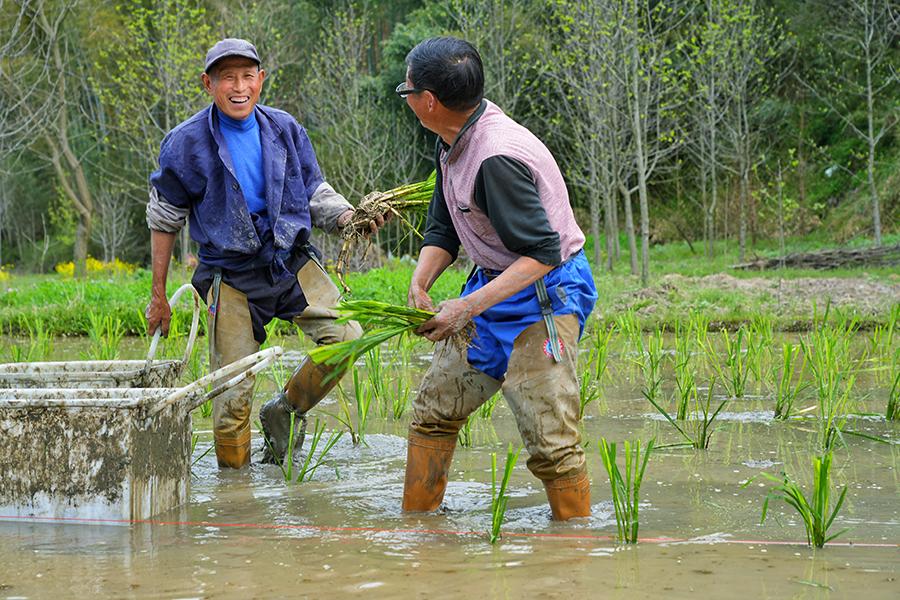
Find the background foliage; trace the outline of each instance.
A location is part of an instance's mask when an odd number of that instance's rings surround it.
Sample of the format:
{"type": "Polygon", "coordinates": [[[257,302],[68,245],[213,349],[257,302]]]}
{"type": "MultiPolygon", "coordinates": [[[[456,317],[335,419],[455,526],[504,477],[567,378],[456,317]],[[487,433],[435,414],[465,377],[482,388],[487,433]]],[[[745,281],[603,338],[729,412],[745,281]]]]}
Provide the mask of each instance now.
{"type": "MultiPolygon", "coordinates": [[[[751,253],[760,241],[825,228],[828,244],[863,236],[876,241],[897,229],[898,177],[898,12],[890,0],[437,0],[332,0],[0,0],[0,262],[23,272],[46,272],[74,258],[76,272],[89,256],[146,264],[150,239],[143,218],[148,178],[164,133],[208,103],[198,79],[207,47],[221,36],[242,36],[257,43],[269,74],[262,102],[289,110],[310,131],[325,176],[354,203],[368,192],[422,178],[431,170],[432,139],[392,90],[405,74],[404,55],[422,38],[440,34],[463,35],[481,49],[487,72],[487,96],[546,141],[564,171],[582,227],[591,234],[595,262],[638,273],[648,244],[685,239],[698,252],[712,256],[723,239],[751,253]]],[[[381,254],[415,254],[415,241],[390,228],[379,238],[381,254]]]]}

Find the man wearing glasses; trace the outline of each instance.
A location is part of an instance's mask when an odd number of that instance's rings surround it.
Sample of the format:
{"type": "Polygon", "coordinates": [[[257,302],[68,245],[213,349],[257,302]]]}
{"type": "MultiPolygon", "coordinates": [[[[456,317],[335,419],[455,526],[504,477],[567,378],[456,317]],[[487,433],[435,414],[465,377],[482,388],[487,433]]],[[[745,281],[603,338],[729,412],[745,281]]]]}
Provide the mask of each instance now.
{"type": "Polygon", "coordinates": [[[544,484],[554,520],[590,515],[590,487],[578,430],[579,392],[576,370],[577,344],[598,295],[582,248],[586,239],[575,220],[561,172],[545,144],[483,97],[484,78],[481,57],[470,43],[451,37],[425,39],[407,55],[407,80],[395,88],[425,127],[438,135],[435,153],[437,182],[429,210],[422,250],[408,290],[408,303],[421,309],[434,310],[428,292],[441,273],[456,259],[461,245],[476,265],[460,297],[440,304],[437,314],[417,331],[437,344],[433,360],[413,404],[413,421],[410,427],[403,505],[405,511],[437,510],[443,498],[458,431],[472,412],[502,388],[529,454],[527,466],[544,484]],[[471,347],[462,350],[447,339],[473,320],[477,334],[471,347]]]}
{"type": "MultiPolygon", "coordinates": [[[[213,103],[169,132],[161,144],[158,169],[150,176],[151,192],[146,217],[151,233],[153,283],[147,315],[149,332],[169,330],[170,312],[166,296],[167,272],[176,234],[190,217],[190,234],[199,247],[199,264],[191,281],[209,306],[210,369],[214,369],[256,352],[266,337],[265,327],[274,317],[294,322],[318,345],[358,338],[362,330],[356,322],[338,324],[332,308],[341,296],[319,262],[318,252],[310,243],[312,226],[334,232],[350,221],[354,208],[325,181],[306,131],[287,112],[258,104],[265,77],[256,48],[246,40],[230,38],[217,42],[207,53],[202,81],[213,103]]],[[[331,370],[306,358],[302,361],[280,393],[261,408],[260,418],[264,431],[264,462],[280,462],[287,450],[293,413],[295,452],[300,450],[306,414],[338,382],[339,376],[325,381],[331,370]]],[[[216,456],[221,467],[240,468],[250,463],[250,416],[254,381],[250,378],[217,397],[212,411],[216,456]]],[[[379,216],[369,225],[373,232],[384,223],[379,216]]]]}

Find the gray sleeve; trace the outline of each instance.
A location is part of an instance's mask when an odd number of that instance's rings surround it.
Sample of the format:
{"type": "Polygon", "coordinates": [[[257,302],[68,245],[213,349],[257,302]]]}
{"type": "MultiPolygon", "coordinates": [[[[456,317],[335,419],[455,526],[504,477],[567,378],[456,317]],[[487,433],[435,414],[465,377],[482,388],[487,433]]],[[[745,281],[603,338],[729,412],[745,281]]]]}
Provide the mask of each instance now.
{"type": "Polygon", "coordinates": [[[348,210],[355,208],[327,182],[323,182],[317,188],[310,199],[310,215],[313,226],[317,227],[329,233],[337,232],[337,221],[339,216],[348,210]]]}
{"type": "Polygon", "coordinates": [[[161,231],[167,233],[177,233],[184,227],[190,209],[178,207],[168,202],[164,196],[160,195],[155,186],[150,186],[149,200],[146,209],[146,219],[148,227],[152,230],[161,231]]]}

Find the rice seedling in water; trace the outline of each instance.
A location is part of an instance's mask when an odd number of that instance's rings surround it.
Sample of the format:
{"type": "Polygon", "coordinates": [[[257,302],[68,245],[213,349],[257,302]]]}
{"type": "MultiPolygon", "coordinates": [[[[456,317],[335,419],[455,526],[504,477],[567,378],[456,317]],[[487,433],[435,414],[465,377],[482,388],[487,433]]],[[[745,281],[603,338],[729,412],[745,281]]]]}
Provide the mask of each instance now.
{"type": "Polygon", "coordinates": [[[352,444],[357,447],[361,440],[359,435],[351,413],[350,404],[347,395],[342,386],[338,386],[338,413],[334,413],[327,411],[322,411],[331,416],[339,423],[346,427],[351,437],[352,444]]]}
{"type": "Polygon", "coordinates": [[[728,399],[723,399],[713,410],[713,398],[715,383],[715,376],[710,381],[705,399],[701,401],[698,386],[694,387],[689,400],[693,407],[692,415],[680,424],[655,400],[645,394],[645,396],[657,410],[681,435],[685,440],[685,444],[676,445],[688,445],[698,449],[707,449],[714,429],[713,425],[718,415],[727,403],[728,399]]]}
{"type": "Polygon", "coordinates": [[[325,423],[321,421],[317,418],[313,429],[312,436],[308,451],[303,461],[299,466],[296,482],[301,483],[312,478],[318,468],[323,464],[325,459],[329,453],[342,437],[344,431],[335,431],[331,432],[320,452],[316,456],[316,451],[320,444],[325,430],[325,423]]]}
{"type": "Polygon", "coordinates": [[[783,420],[791,417],[793,405],[798,396],[810,383],[802,381],[806,364],[805,360],[798,361],[802,347],[784,343],[782,347],[781,372],[774,369],[770,371],[771,382],[775,393],[775,399],[774,418],[783,420]]]}
{"type": "Polygon", "coordinates": [[[659,399],[661,391],[662,376],[661,373],[661,365],[663,353],[662,340],[662,330],[657,330],[647,336],[647,343],[646,345],[640,340],[641,354],[640,366],[644,377],[644,386],[642,390],[643,395],[653,402],[659,399]]]}
{"type": "Polygon", "coordinates": [[[891,421],[900,420],[900,348],[895,352],[891,370],[893,374],[891,388],[889,392],[886,414],[886,419],[891,421]]]}
{"type": "Polygon", "coordinates": [[[587,406],[596,401],[600,395],[599,389],[591,377],[590,365],[581,374],[579,381],[579,400],[580,404],[579,415],[579,420],[584,416],[587,406]]]}
{"type": "Polygon", "coordinates": [[[638,542],[640,489],[648,460],[653,450],[655,439],[651,439],[644,450],[641,458],[641,441],[624,441],[625,471],[624,478],[616,462],[616,444],[607,442],[606,438],[601,438],[598,447],[601,458],[610,480],[611,494],[615,512],[618,539],[626,543],[634,543],[638,542]]]}
{"type": "MultiPolygon", "coordinates": [[[[367,429],[369,414],[374,392],[371,384],[367,381],[360,379],[358,370],[353,369],[352,376],[353,388],[357,410],[356,429],[357,437],[356,435],[357,442],[361,442],[365,443],[365,437],[367,429]]],[[[340,392],[343,393],[343,388],[340,388],[340,392]]]]}
{"type": "Polygon", "coordinates": [[[11,362],[27,362],[44,361],[50,354],[52,347],[52,339],[47,329],[43,320],[39,318],[24,320],[24,328],[27,333],[27,342],[24,348],[17,344],[11,344],[9,348],[9,355],[11,362]]]}
{"type": "Polygon", "coordinates": [[[481,406],[478,411],[480,418],[485,419],[491,419],[494,410],[503,392],[498,391],[493,395],[484,403],[481,406]]]}
{"type": "Polygon", "coordinates": [[[839,329],[827,326],[814,330],[808,338],[800,341],[806,361],[813,375],[813,384],[817,392],[818,412],[819,445],[823,453],[831,450],[836,440],[840,438],[851,407],[851,394],[856,378],[856,370],[852,364],[850,353],[850,342],[855,323],[841,325],[839,329]]]}
{"type": "Polygon", "coordinates": [[[711,342],[707,343],[705,347],[707,357],[716,374],[726,387],[732,398],[743,398],[750,369],[743,347],[745,332],[741,326],[733,339],[726,329],[721,330],[725,343],[725,361],[723,365],[718,352],[711,342]]]}
{"type": "Polygon", "coordinates": [[[468,416],[466,421],[458,432],[458,442],[461,447],[468,448],[473,447],[472,429],[473,421],[475,418],[474,413],[468,416]]]}
{"type": "MultiPolygon", "coordinates": [[[[326,456],[343,435],[342,431],[332,432],[317,457],[316,450],[321,442],[326,424],[316,417],[308,452],[301,463],[295,465],[295,448],[298,441],[294,435],[295,413],[290,413],[290,430],[287,448],[283,460],[278,465],[285,482],[289,483],[293,482],[300,483],[311,479],[316,470],[322,465],[326,456]],[[294,475],[295,467],[297,471],[296,479],[294,475]]],[[[274,453],[270,442],[267,437],[265,441],[270,450],[274,453]]],[[[261,425],[257,422],[257,427],[263,432],[261,425]]]]}
{"type": "Polygon", "coordinates": [[[609,346],[614,330],[611,328],[600,328],[599,326],[591,337],[591,349],[589,355],[589,364],[593,364],[593,377],[598,386],[608,369],[609,346]]]}
{"type": "Polygon", "coordinates": [[[771,351],[774,342],[774,326],[770,317],[763,315],[754,315],[747,332],[747,361],[749,369],[753,374],[756,382],[760,385],[764,380],[764,374],[769,366],[771,351]]]}
{"type": "Polygon", "coordinates": [[[633,310],[629,310],[624,313],[617,315],[615,320],[616,328],[623,339],[626,345],[635,350],[643,350],[641,338],[641,325],[638,317],[633,310]]]}
{"type": "Polygon", "coordinates": [[[103,360],[116,360],[118,356],[118,348],[125,333],[121,320],[110,315],[101,316],[92,312],[88,314],[90,326],[88,332],[91,343],[90,351],[82,356],[86,359],[103,360]]]}
{"type": "Polygon", "coordinates": [[[363,355],[368,379],[372,392],[375,403],[376,414],[382,418],[386,418],[388,413],[388,400],[387,379],[385,370],[383,366],[381,350],[380,346],[375,346],[363,355]]]}
{"type": "Polygon", "coordinates": [[[392,408],[392,415],[395,420],[401,419],[410,405],[410,401],[411,387],[409,379],[402,373],[398,373],[394,379],[395,383],[394,388],[391,392],[392,408]]]}
{"type": "Polygon", "coordinates": [[[676,327],[675,338],[676,351],[674,357],[674,368],[676,387],[676,419],[683,420],[687,417],[691,398],[696,395],[696,381],[697,369],[693,359],[693,337],[687,332],[680,331],[676,327]]]}
{"type": "Polygon", "coordinates": [[[897,303],[892,306],[887,323],[876,325],[869,337],[869,355],[875,357],[879,357],[883,359],[890,357],[893,347],[893,340],[900,316],[900,303],[897,303]]]}
{"type": "Polygon", "coordinates": [[[506,462],[500,483],[498,488],[497,467],[497,456],[495,452],[491,454],[492,491],[491,508],[492,519],[489,534],[490,543],[494,544],[501,538],[501,529],[505,516],[508,500],[507,490],[510,477],[522,448],[513,451],[511,443],[508,447],[506,462]]]}
{"type": "Polygon", "coordinates": [[[365,196],[356,208],[351,219],[341,230],[342,244],[336,264],[336,274],[346,294],[351,292],[345,281],[347,261],[355,245],[367,238],[370,232],[369,224],[375,217],[389,213],[415,231],[415,227],[406,218],[403,213],[407,211],[425,212],[435,189],[436,173],[432,173],[425,181],[404,185],[385,192],[373,192],[365,196]]]}
{"type": "MultiPolygon", "coordinates": [[[[827,534],[843,504],[847,491],[846,485],[842,490],[832,510],[831,507],[831,478],[832,452],[827,452],[822,456],[816,456],[813,461],[814,477],[812,495],[811,499],[807,499],[801,488],[784,472],[780,478],[764,472],[759,474],[776,483],[775,487],[766,497],[763,505],[761,523],[766,520],[770,500],[782,500],[795,509],[803,522],[805,527],[808,544],[820,548],[849,529],[844,529],[831,535],[827,534]]],[[[743,485],[748,485],[756,478],[752,478],[743,485]]]]}
{"type": "MultiPolygon", "coordinates": [[[[359,357],[380,344],[396,336],[411,332],[433,317],[435,313],[405,306],[373,301],[342,301],[336,309],[343,315],[336,321],[342,323],[352,320],[358,321],[362,326],[373,325],[377,327],[364,333],[360,338],[318,347],[309,351],[308,355],[316,362],[336,367],[330,377],[335,377],[352,366],[359,357]]],[[[451,340],[467,346],[474,333],[474,326],[471,322],[464,330],[458,333],[451,340]]]]}

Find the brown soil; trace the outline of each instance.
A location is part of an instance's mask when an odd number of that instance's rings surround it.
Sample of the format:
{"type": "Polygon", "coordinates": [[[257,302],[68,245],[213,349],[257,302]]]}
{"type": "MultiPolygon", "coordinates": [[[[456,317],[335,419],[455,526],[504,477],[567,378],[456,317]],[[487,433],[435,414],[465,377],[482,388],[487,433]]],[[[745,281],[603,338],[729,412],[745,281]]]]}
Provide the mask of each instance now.
{"type": "Polygon", "coordinates": [[[642,306],[638,312],[643,316],[651,316],[671,306],[679,297],[683,300],[699,292],[710,289],[731,292],[739,292],[747,297],[748,302],[766,307],[779,316],[792,317],[805,316],[805,320],[811,320],[816,308],[821,313],[829,302],[833,308],[851,309],[861,317],[873,317],[882,316],[890,310],[891,306],[900,302],[900,276],[888,282],[871,279],[867,277],[845,278],[800,278],[790,279],[768,278],[736,278],[727,274],[718,274],[700,277],[688,277],[676,274],[663,276],[657,285],[647,289],[637,291],[623,299],[626,307],[642,306]]]}

